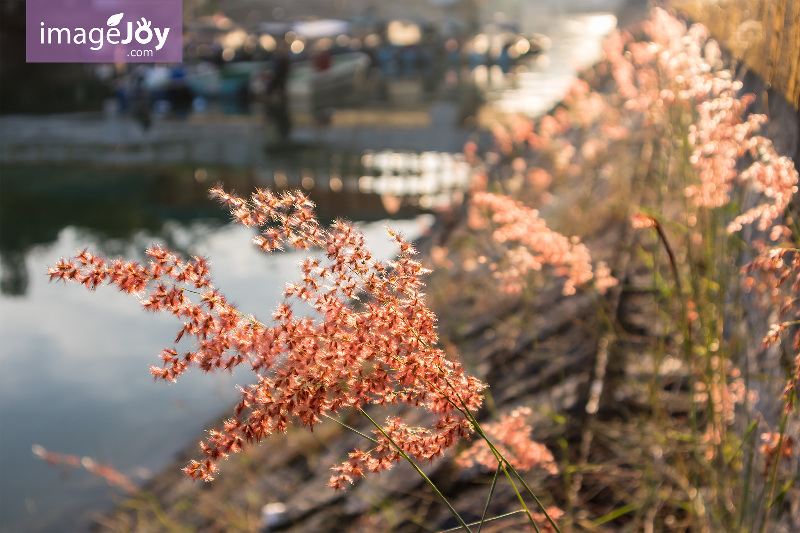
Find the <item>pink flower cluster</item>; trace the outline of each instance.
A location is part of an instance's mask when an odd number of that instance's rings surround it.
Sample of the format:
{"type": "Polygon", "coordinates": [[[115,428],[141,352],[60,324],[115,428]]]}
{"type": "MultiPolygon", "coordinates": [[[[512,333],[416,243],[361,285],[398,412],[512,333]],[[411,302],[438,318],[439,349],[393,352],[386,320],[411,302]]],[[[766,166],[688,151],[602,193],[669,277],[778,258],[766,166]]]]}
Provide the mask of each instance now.
{"type": "Polygon", "coordinates": [[[791,461],[793,450],[794,440],[789,436],[780,433],[766,432],[761,435],[761,439],[763,443],[760,448],[761,453],[765,456],[764,474],[766,475],[775,463],[777,461],[783,460],[787,462],[791,461]]]}
{"type": "Polygon", "coordinates": [[[735,421],[736,407],[746,402],[753,404],[758,402],[758,391],[748,388],[740,370],[729,360],[715,356],[711,356],[707,363],[712,371],[709,379],[702,379],[702,375],[705,370],[700,368],[696,370],[700,377],[695,384],[694,401],[699,404],[709,406],[708,414],[710,423],[706,425],[700,438],[703,443],[707,445],[705,449],[705,457],[709,460],[718,456],[721,446],[725,440],[725,434],[735,421]]]}
{"type": "Polygon", "coordinates": [[[680,128],[675,113],[682,110],[692,113],[688,139],[693,150],[690,160],[698,175],[698,183],[690,185],[684,190],[697,207],[718,207],[728,204],[733,186],[738,183],[750,186],[765,197],[764,202],[737,216],[727,227],[732,232],[741,229],[743,225],[758,222],[759,229],[767,230],[784,212],[798,188],[798,173],[791,159],[778,155],[769,140],[756,134],[767,118],[762,115],[748,114],[747,109],[754,99],[752,95],[738,96],[743,84],[733,80],[732,72],[721,68],[721,54],[718,44],[709,38],[708,29],[698,23],[689,27],[662,9],[656,8],[642,27],[651,40],[647,42],[633,42],[630,34],[617,32],[606,42],[606,54],[621,95],[626,99],[626,107],[644,114],[645,122],[665,127],[680,128]],[[741,164],[747,156],[753,162],[746,170],[740,171],[741,164]]]}
{"type": "MultiPolygon", "coordinates": [[[[689,141],[695,148],[691,156],[690,161],[698,173],[700,183],[687,187],[685,192],[688,197],[692,197],[696,205],[707,207],[719,207],[729,203],[732,187],[739,174],[736,163],[748,150],[752,143],[752,135],[766,118],[761,115],[751,115],[747,121],[741,121],[746,109],[753,99],[752,95],[738,100],[732,91],[728,90],[721,94],[716,99],[701,103],[697,108],[699,117],[696,123],[690,126],[689,141]]],[[[738,85],[731,89],[736,90],[738,85]]]]}
{"type": "Polygon", "coordinates": [[[644,114],[645,122],[649,124],[663,125],[669,123],[673,108],[688,109],[705,100],[713,93],[718,93],[731,84],[729,71],[719,71],[721,54],[717,43],[709,38],[709,32],[704,26],[696,24],[687,29],[686,25],[662,9],[656,8],[651,11],[650,18],[643,23],[643,29],[650,41],[634,42],[631,34],[623,31],[615,31],[604,44],[606,57],[612,68],[612,74],[627,108],[644,114]]]}
{"type": "Polygon", "coordinates": [[[770,141],[762,137],[758,137],[756,142],[758,143],[756,161],[747,169],[741,173],[740,180],[749,183],[752,188],[766,198],[765,202],[746,211],[738,216],[728,227],[729,231],[736,231],[744,225],[758,221],[758,229],[767,230],[773,223],[784,215],[786,208],[790,206],[793,198],[798,190],[798,172],[794,163],[791,159],[785,156],[779,156],[775,151],[770,141]]]}
{"type": "MultiPolygon", "coordinates": [[[[558,470],[552,453],[543,445],[532,440],[531,436],[532,428],[525,420],[533,413],[529,407],[519,407],[511,412],[501,416],[499,422],[486,424],[481,427],[497,449],[509,462],[516,470],[529,470],[536,467],[541,468],[553,475],[557,474],[558,470]]],[[[463,466],[481,465],[493,470],[498,467],[498,460],[494,453],[489,447],[485,440],[478,440],[473,445],[458,456],[457,462],[463,466]]]]}
{"type": "Polygon", "coordinates": [[[608,106],[605,98],[598,92],[592,90],[588,83],[584,80],[576,79],[562,102],[573,116],[577,125],[587,128],[593,124],[603,119],[605,114],[609,112],[608,106]]]}
{"type": "Polygon", "coordinates": [[[54,466],[71,467],[75,468],[82,467],[95,476],[103,479],[110,485],[118,487],[130,493],[134,493],[137,489],[134,483],[126,476],[109,465],[101,464],[89,457],[80,457],[75,455],[53,452],[46,450],[42,445],[32,445],[32,453],[49,464],[54,466]]]}
{"type": "Polygon", "coordinates": [[[787,412],[793,408],[800,390],[800,331],[797,327],[800,321],[800,250],[790,248],[776,248],[762,253],[746,266],[744,270],[748,277],[745,286],[747,290],[755,289],[757,293],[768,298],[767,304],[776,305],[780,321],[771,326],[763,341],[763,348],[779,343],[786,331],[794,330],[793,341],[788,345],[795,355],[792,367],[782,395],[787,412]]]}
{"type": "Polygon", "coordinates": [[[743,225],[758,222],[758,228],[763,231],[769,229],[784,213],[798,189],[798,173],[791,159],[777,154],[771,142],[757,133],[761,125],[768,119],[763,115],[753,114],[747,115],[747,109],[754,99],[752,94],[739,98],[734,95],[742,87],[738,81],[716,93],[716,97],[697,106],[698,119],[690,128],[689,140],[695,148],[690,160],[698,172],[699,184],[687,188],[687,195],[693,197],[696,205],[707,207],[719,207],[728,203],[733,185],[738,183],[749,186],[764,197],[764,202],[738,215],[728,226],[728,232],[739,231],[743,225]],[[741,173],[738,169],[744,157],[749,157],[753,163],[741,173]]]}
{"type": "Polygon", "coordinates": [[[179,354],[175,348],[162,351],[163,365],[151,369],[157,379],[174,380],[192,365],[206,372],[246,365],[256,374],[256,383],[243,389],[235,414],[201,444],[202,460],[191,462],[184,471],[194,479],[212,480],[219,460],[296,422],[312,428],[322,418],[350,408],[403,403],[426,409],[436,418],[431,428],[408,428],[394,418],[374,434],[379,445],[368,452],[355,451],[348,462],[337,468],[330,485],[338,488],[367,471],[381,471],[400,459],[399,449],[418,460],[432,460],[472,430],[466,413],[481,408],[483,384],[467,374],[459,363],[447,359],[437,346],[436,319],[424,301],[422,276],[427,272],[415,258],[413,246],[391,232],[400,248],[399,258],[386,264],[375,259],[365,246],[363,235],[342,220],[324,229],[316,219],[311,202],[300,193],[275,194],[260,189],[246,200],[216,188],[211,193],[227,206],[238,223],[263,228],[255,243],[264,250],[320,248],[324,257],[301,262],[302,280],[286,288],[285,299],[274,312],[270,326],[239,311],[213,286],[206,261],[196,257],[186,262],[158,247],[148,250],[149,264],[103,260],[84,251],[71,261],[62,260],[48,271],[52,279],[79,282],[91,289],[106,281],[133,295],[148,291],[141,303],[148,310],[169,312],[183,321],[175,343],[185,336],[194,340],[191,349],[179,354]],[[294,305],[308,304],[310,313],[297,314],[294,305]]]}
{"type": "Polygon", "coordinates": [[[329,484],[332,488],[341,489],[361,478],[367,473],[375,473],[389,469],[396,463],[403,459],[402,453],[419,460],[432,461],[457,442],[459,438],[467,436],[471,428],[466,428],[463,424],[463,420],[453,416],[445,416],[433,425],[433,429],[407,426],[399,417],[389,418],[381,432],[376,432],[374,436],[375,446],[367,452],[357,449],[349,454],[349,460],[333,468],[335,475],[331,476],[329,484]]]}
{"type": "MultiPolygon", "coordinates": [[[[577,237],[569,238],[548,228],[538,212],[508,197],[485,192],[474,194],[471,205],[470,220],[472,228],[479,229],[491,223],[493,240],[505,248],[501,260],[490,265],[503,291],[513,294],[521,292],[529,272],[541,270],[545,264],[551,266],[556,275],[564,278],[563,295],[575,294],[577,287],[593,279],[591,258],[588,250],[577,237]]],[[[605,265],[602,269],[604,278],[598,286],[604,289],[616,283],[605,265]]]]}

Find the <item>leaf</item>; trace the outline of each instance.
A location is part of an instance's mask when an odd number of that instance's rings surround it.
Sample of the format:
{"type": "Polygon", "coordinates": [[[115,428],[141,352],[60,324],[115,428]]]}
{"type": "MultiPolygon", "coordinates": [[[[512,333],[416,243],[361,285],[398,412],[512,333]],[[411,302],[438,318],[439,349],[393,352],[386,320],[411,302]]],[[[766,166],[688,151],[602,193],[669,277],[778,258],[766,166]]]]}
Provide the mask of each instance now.
{"type": "Polygon", "coordinates": [[[118,25],[122,18],[124,14],[125,13],[119,13],[108,18],[107,23],[108,26],[114,26],[118,25]]]}

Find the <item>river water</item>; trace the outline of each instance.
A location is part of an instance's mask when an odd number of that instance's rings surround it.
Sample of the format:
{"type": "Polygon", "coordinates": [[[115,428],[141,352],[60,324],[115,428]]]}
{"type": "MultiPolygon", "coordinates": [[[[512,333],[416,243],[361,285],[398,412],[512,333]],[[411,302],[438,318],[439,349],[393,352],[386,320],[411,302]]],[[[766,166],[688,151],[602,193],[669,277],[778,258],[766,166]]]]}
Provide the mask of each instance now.
{"type": "MultiPolygon", "coordinates": [[[[395,251],[384,236],[387,223],[414,239],[433,222],[425,211],[458,199],[470,176],[460,155],[451,151],[421,152],[351,146],[347,151],[309,149],[279,160],[267,154],[258,168],[211,163],[205,166],[185,161],[95,167],[67,161],[45,165],[0,160],[3,177],[0,264],[0,422],[0,531],[86,531],[94,516],[125,496],[81,469],[66,470],[46,464],[31,452],[35,444],[54,452],[86,456],[112,466],[140,483],[165,465],[237,399],[236,385],[247,381],[247,375],[202,375],[192,371],[175,384],[154,383],[148,369],[176,335],[177,323],[166,316],[144,313],[134,298],[104,287],[92,294],[81,287],[47,283],[46,266],[85,247],[112,256],[142,259],[142,250],[158,241],[186,254],[204,254],[210,258],[216,284],[245,311],[266,317],[279,300],[285,283],[296,276],[297,253],[265,255],[251,247],[252,231],[228,223],[224,213],[204,197],[208,185],[220,180],[242,191],[258,186],[307,186],[325,218],[344,217],[360,222],[374,251],[388,259],[395,251]],[[307,163],[310,153],[320,162],[311,169],[307,163]]],[[[510,87],[493,90],[490,101],[504,111],[539,114],[556,102],[578,70],[598,57],[600,39],[615,23],[609,13],[563,14],[553,19],[552,52],[510,87]]]]}
{"type": "MultiPolygon", "coordinates": [[[[154,383],[148,368],[157,362],[161,348],[170,346],[179,324],[168,316],[144,313],[136,299],[106,286],[90,294],[82,286],[48,282],[46,266],[85,247],[110,256],[143,259],[143,249],[159,241],[187,255],[202,254],[210,259],[216,285],[245,311],[266,318],[280,300],[286,282],[297,280],[299,253],[261,254],[251,243],[254,231],[225,222],[226,213],[203,200],[165,203],[151,195],[176,188],[176,172],[139,168],[118,172],[105,168],[102,198],[82,198],[71,189],[70,175],[76,173],[91,181],[90,171],[65,168],[4,165],[3,293],[0,297],[0,336],[3,340],[0,362],[2,473],[2,531],[73,531],[87,528],[93,514],[123,495],[81,469],[69,471],[49,465],[32,454],[34,444],[54,452],[87,456],[113,466],[137,482],[147,479],[233,403],[237,396],[236,385],[248,382],[247,374],[204,375],[191,371],[176,384],[154,383]],[[45,184],[40,174],[52,176],[45,184]],[[4,224],[15,219],[15,227],[4,224]]],[[[385,230],[388,225],[414,239],[432,222],[432,216],[410,209],[401,210],[392,220],[377,195],[360,193],[359,209],[346,209],[355,202],[342,190],[339,204],[320,205],[321,210],[359,221],[376,256],[390,258],[396,251],[385,230]]]]}

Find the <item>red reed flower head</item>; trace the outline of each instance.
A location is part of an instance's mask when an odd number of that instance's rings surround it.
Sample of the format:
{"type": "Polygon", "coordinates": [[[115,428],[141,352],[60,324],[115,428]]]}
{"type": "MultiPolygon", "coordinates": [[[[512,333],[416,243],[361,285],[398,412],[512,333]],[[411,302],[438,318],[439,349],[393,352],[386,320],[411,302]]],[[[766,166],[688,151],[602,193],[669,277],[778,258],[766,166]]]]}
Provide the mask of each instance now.
{"type": "Polygon", "coordinates": [[[783,460],[788,462],[791,461],[793,450],[794,440],[789,436],[771,432],[765,432],[760,436],[763,443],[760,448],[761,452],[766,458],[764,470],[765,474],[768,473],[772,466],[777,461],[783,460]]]}
{"type": "MultiPolygon", "coordinates": [[[[295,423],[312,427],[323,418],[349,408],[402,403],[427,409],[435,420],[431,428],[410,428],[391,418],[383,430],[410,456],[431,461],[472,429],[463,412],[481,407],[483,385],[437,347],[436,318],[425,302],[422,276],[427,272],[414,257],[416,251],[400,236],[389,231],[401,251],[397,259],[384,263],[375,259],[365,245],[363,235],[343,220],[323,229],[315,216],[312,203],[300,193],[275,194],[261,189],[245,199],[216,188],[210,192],[229,208],[234,219],[245,226],[257,226],[263,231],[253,241],[265,251],[288,248],[321,250],[321,256],[300,263],[301,281],[286,288],[285,298],[266,323],[238,310],[213,286],[206,261],[198,256],[186,262],[158,246],[148,251],[148,265],[117,261],[110,264],[84,251],[71,261],[61,260],[48,271],[51,279],[80,282],[91,289],[106,281],[129,293],[142,294],[141,304],[148,310],[169,312],[182,321],[175,343],[187,336],[194,341],[190,350],[163,349],[161,365],[150,368],[157,379],[174,381],[191,366],[210,372],[248,365],[256,375],[256,383],[244,388],[234,416],[201,443],[202,461],[192,461],[184,471],[192,478],[211,480],[221,459],[295,423]],[[309,306],[314,319],[296,308],[309,306]]],[[[333,485],[338,487],[365,472],[388,468],[400,456],[379,430],[374,439],[382,444],[368,452],[357,452],[341,467],[333,485]]]]}
{"type": "Polygon", "coordinates": [[[137,489],[135,485],[128,477],[109,465],[102,464],[89,457],[80,457],[75,455],[52,452],[45,449],[43,446],[37,444],[32,446],[32,453],[52,466],[60,466],[70,468],[82,467],[95,476],[103,479],[110,485],[118,487],[129,493],[134,493],[137,489]]]}
{"type": "Polygon", "coordinates": [[[657,223],[655,219],[647,215],[640,213],[631,216],[631,224],[633,228],[640,228],[655,227],[657,223]]]}
{"type": "MultiPolygon", "coordinates": [[[[557,474],[558,470],[552,453],[543,445],[534,441],[531,437],[532,428],[525,420],[533,413],[528,407],[521,407],[501,416],[499,422],[483,425],[482,428],[493,444],[512,465],[519,470],[529,470],[536,467],[541,468],[553,475],[557,474]]],[[[488,445],[485,440],[478,440],[473,445],[458,456],[457,462],[463,466],[481,465],[493,470],[498,467],[498,460],[488,445]]]]}
{"type": "MultiPolygon", "coordinates": [[[[519,293],[524,286],[528,272],[541,270],[547,264],[557,276],[564,278],[563,295],[575,294],[577,287],[590,281],[594,276],[589,252],[585,245],[576,237],[569,238],[548,228],[538,212],[506,196],[483,192],[474,194],[470,214],[471,227],[479,229],[491,225],[493,241],[502,247],[500,258],[491,265],[495,277],[500,281],[502,290],[509,293],[519,293]]],[[[615,283],[606,267],[602,284],[602,290],[615,283]]]]}

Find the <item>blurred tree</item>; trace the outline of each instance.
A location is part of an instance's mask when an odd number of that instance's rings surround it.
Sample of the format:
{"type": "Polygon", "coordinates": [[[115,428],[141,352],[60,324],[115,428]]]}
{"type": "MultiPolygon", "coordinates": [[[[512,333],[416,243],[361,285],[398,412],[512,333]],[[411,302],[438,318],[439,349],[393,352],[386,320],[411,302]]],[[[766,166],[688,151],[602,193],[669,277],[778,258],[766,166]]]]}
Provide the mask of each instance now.
{"type": "Polygon", "coordinates": [[[25,50],[25,27],[26,13],[24,0],[3,0],[0,4],[0,114],[19,113],[47,113],[94,109],[101,110],[103,98],[109,96],[111,91],[92,75],[91,71],[81,64],[64,64],[26,63],[25,50]]]}

